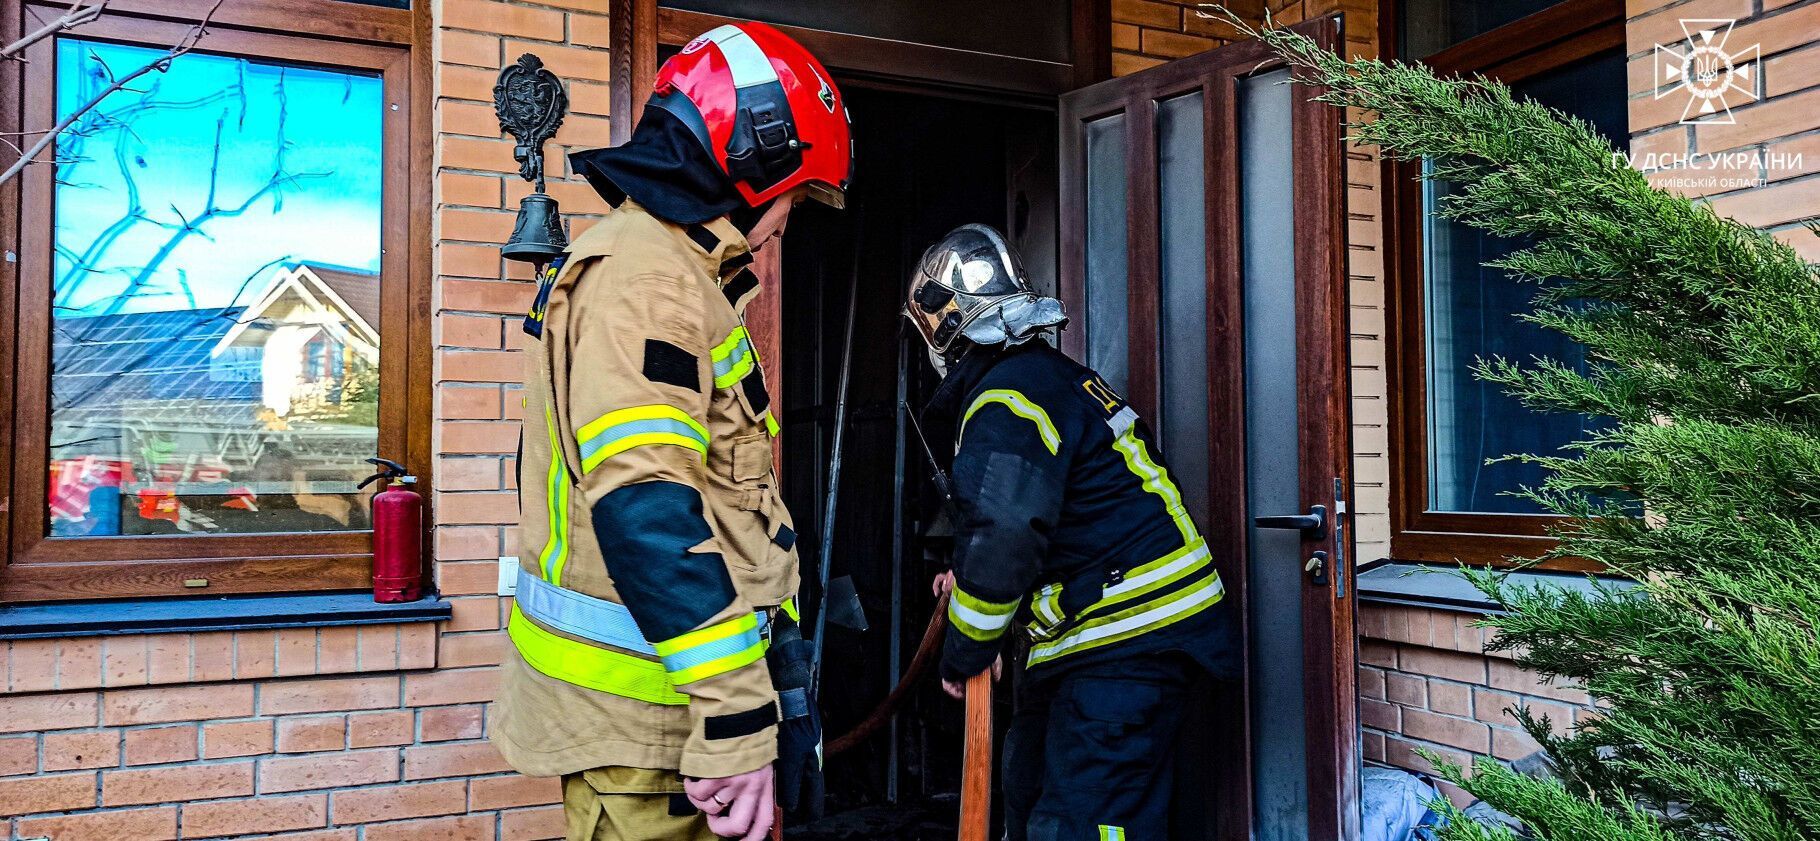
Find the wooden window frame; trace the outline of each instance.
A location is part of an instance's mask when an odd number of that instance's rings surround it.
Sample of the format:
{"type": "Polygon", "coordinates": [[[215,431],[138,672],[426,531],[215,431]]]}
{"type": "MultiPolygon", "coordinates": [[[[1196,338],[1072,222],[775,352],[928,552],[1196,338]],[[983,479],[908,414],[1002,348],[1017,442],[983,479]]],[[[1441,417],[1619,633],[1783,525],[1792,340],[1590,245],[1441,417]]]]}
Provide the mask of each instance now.
{"type": "MultiPolygon", "coordinates": [[[[1513,557],[1537,557],[1557,544],[1545,532],[1563,518],[1548,515],[1444,512],[1428,510],[1428,423],[1422,191],[1418,162],[1386,160],[1383,166],[1386,266],[1390,274],[1386,304],[1387,388],[1390,399],[1391,515],[1390,556],[1402,560],[1506,566],[1513,557]]],[[[1461,42],[1420,61],[1444,75],[1479,75],[1509,83],[1520,81],[1625,44],[1623,3],[1618,0],[1569,0],[1461,42]]],[[[1379,21],[1384,55],[1395,55],[1399,10],[1389,2],[1379,21]]],[[[1600,567],[1580,558],[1561,558],[1543,562],[1540,568],[1571,571],[1596,571],[1600,567]]]]}
{"type": "MultiPolygon", "coordinates": [[[[48,320],[34,314],[48,312],[51,275],[53,168],[35,164],[0,189],[0,204],[17,223],[0,226],[0,245],[12,259],[0,266],[0,336],[0,368],[16,386],[0,392],[0,476],[6,480],[5,505],[0,508],[0,602],[346,590],[371,586],[371,531],[161,536],[47,537],[46,508],[50,361],[48,320]],[[206,578],[202,589],[184,584],[206,578]]],[[[384,85],[382,228],[379,454],[405,461],[417,474],[424,494],[431,488],[430,244],[431,164],[429,1],[417,0],[409,10],[338,0],[233,0],[221,5],[195,51],[375,72],[384,85]]],[[[115,0],[100,18],[63,35],[74,38],[161,47],[174,43],[214,5],[210,0],[115,0]]],[[[32,45],[27,61],[0,68],[0,131],[17,131],[54,122],[56,38],[32,45]]],[[[9,39],[42,16],[68,9],[64,0],[24,0],[0,8],[0,31],[9,39]]]]}

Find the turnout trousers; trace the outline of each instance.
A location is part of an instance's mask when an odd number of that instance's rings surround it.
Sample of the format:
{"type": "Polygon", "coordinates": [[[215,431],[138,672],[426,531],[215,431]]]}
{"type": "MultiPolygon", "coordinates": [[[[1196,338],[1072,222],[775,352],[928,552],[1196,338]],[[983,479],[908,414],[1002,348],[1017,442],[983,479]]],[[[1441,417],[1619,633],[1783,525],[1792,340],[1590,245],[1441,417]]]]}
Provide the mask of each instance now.
{"type": "Polygon", "coordinates": [[[1006,737],[1004,759],[1006,839],[1013,841],[1159,841],[1167,837],[1175,745],[1188,698],[1188,687],[1200,668],[1185,655],[1147,654],[1126,661],[1112,660],[1084,665],[1040,682],[1020,698],[1006,737]]]}

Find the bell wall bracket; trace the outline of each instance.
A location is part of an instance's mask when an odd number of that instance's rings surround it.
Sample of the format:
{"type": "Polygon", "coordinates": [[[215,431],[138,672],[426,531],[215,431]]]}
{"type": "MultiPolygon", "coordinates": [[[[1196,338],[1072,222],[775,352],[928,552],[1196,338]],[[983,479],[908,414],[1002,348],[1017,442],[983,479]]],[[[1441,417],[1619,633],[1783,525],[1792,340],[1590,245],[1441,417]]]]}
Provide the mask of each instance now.
{"type": "Polygon", "coordinates": [[[568,243],[556,201],[545,192],[545,165],[543,146],[556,132],[566,117],[568,100],[559,78],[545,67],[541,59],[527,52],[501,71],[494,89],[495,110],[502,129],[517,139],[513,154],[519,165],[519,175],[534,185],[534,191],[523,198],[511,237],[502,249],[503,256],[542,267],[564,251],[568,243]]]}

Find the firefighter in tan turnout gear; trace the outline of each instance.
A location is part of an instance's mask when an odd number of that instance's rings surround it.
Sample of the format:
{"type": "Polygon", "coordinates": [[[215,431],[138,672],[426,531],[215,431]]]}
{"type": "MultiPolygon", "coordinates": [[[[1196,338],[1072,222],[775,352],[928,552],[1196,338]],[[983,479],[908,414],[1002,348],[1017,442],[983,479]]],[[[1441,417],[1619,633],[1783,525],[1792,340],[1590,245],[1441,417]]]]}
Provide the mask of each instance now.
{"type": "Polygon", "coordinates": [[[751,253],[779,234],[792,206],[806,196],[839,206],[852,168],[845,107],[827,72],[801,45],[759,23],[706,32],[664,65],[634,137],[622,147],[574,155],[571,164],[616,206],[546,271],[524,328],[532,337],[520,469],[522,568],[508,631],[513,644],[491,731],[507,762],[527,775],[562,776],[570,841],[765,837],[773,822],[774,762],[786,769],[813,762],[814,745],[779,743],[779,723],[804,714],[803,694],[776,689],[766,658],[775,635],[795,632],[798,569],[794,533],[772,477],[772,440],[779,429],[742,313],[758,290],[751,253]]]}

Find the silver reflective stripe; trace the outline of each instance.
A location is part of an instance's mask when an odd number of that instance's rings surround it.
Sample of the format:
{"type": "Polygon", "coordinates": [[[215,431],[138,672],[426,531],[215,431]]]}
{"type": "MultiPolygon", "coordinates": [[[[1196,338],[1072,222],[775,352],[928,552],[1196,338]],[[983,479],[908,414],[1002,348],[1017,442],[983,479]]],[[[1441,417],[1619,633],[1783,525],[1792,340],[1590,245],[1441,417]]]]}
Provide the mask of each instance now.
{"type": "Polygon", "coordinates": [[[776,71],[763,51],[747,33],[731,25],[723,25],[710,32],[706,36],[718,46],[729,67],[736,88],[771,83],[779,81],[776,71]]]}
{"type": "MultiPolygon", "coordinates": [[[[516,597],[519,609],[526,615],[549,627],[591,641],[656,657],[657,651],[643,636],[629,610],[625,606],[554,585],[536,576],[520,575],[516,597]]],[[[769,614],[763,610],[754,612],[759,622],[758,634],[765,639],[769,638],[769,614]]]]}
{"type": "Polygon", "coordinates": [[[967,624],[981,631],[995,631],[1003,628],[1011,621],[1013,614],[1009,613],[996,615],[983,613],[967,606],[958,599],[952,599],[949,605],[950,611],[967,624]]]}
{"type": "Polygon", "coordinates": [[[1055,641],[1034,647],[1030,650],[1029,659],[1032,664],[1052,658],[1081,645],[1148,626],[1197,609],[1204,605],[1217,600],[1223,595],[1223,582],[1216,576],[1193,586],[1195,590],[1180,598],[1166,602],[1150,610],[1110,623],[1085,627],[1055,641]]]}
{"type": "Polygon", "coordinates": [[[1102,600],[1109,600],[1142,587],[1152,582],[1164,579],[1182,570],[1199,566],[1208,560],[1210,551],[1203,541],[1191,552],[1169,563],[1135,576],[1129,577],[1118,584],[1104,589],[1102,600]]]}
{"type": "Polygon", "coordinates": [[[549,627],[596,642],[656,657],[656,649],[645,640],[629,610],[622,605],[556,586],[536,576],[520,576],[517,594],[517,605],[523,613],[549,627]]]}
{"type": "Polygon", "coordinates": [[[1115,439],[1121,437],[1134,426],[1139,417],[1131,407],[1127,406],[1107,420],[1115,439]]]}

